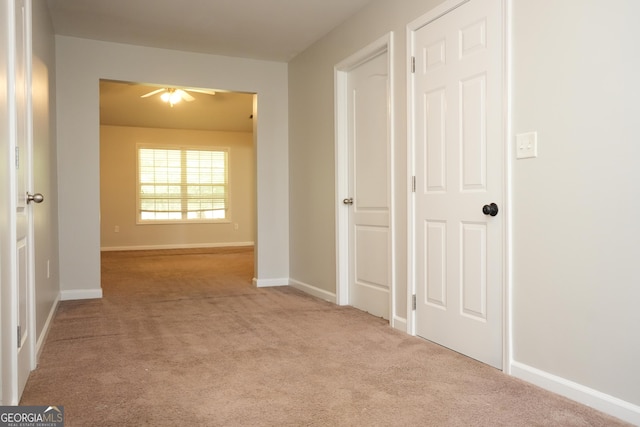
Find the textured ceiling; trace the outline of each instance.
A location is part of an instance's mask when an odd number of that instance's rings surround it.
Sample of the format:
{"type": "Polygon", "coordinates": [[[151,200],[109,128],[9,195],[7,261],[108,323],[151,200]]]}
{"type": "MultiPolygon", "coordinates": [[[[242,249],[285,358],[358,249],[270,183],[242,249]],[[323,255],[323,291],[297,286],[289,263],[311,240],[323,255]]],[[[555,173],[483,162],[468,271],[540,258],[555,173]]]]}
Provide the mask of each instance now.
{"type": "Polygon", "coordinates": [[[121,43],[213,54],[287,62],[370,2],[372,0],[48,0],[56,34],[121,43]]]}

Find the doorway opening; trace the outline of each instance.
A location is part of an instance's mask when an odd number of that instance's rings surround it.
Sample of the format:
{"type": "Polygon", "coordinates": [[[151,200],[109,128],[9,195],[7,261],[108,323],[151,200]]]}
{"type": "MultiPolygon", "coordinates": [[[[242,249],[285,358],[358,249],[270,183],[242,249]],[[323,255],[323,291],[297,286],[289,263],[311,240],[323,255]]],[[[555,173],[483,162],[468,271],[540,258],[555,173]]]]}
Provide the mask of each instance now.
{"type": "Polygon", "coordinates": [[[192,88],[107,80],[100,80],[100,239],[102,252],[152,250],[181,251],[229,247],[252,248],[255,242],[256,206],[256,174],[253,115],[256,94],[204,88],[192,88]]]}

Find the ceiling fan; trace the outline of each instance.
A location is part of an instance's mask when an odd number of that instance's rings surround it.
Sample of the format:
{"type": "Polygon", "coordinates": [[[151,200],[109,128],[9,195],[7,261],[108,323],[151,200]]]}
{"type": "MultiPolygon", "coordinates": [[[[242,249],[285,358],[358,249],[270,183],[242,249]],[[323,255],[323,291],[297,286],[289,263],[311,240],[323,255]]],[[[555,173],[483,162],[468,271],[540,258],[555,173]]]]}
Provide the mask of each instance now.
{"type": "Polygon", "coordinates": [[[195,98],[187,92],[205,93],[203,94],[215,95],[215,91],[208,90],[194,89],[163,88],[161,88],[156,90],[149,92],[141,96],[141,98],[145,98],[161,93],[160,97],[164,102],[169,103],[171,107],[175,104],[183,100],[189,102],[193,101],[195,98]]]}

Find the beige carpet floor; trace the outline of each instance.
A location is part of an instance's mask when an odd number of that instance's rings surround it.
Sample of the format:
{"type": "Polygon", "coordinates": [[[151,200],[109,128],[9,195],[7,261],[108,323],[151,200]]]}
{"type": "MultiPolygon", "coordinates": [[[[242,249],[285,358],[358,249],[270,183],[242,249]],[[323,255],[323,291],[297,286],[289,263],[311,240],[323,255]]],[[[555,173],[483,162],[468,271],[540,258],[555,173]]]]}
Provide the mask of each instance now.
{"type": "Polygon", "coordinates": [[[99,300],[69,301],[60,303],[37,368],[30,376],[21,405],[64,405],[67,426],[616,426],[624,423],[596,411],[507,376],[497,370],[429,342],[392,329],[385,321],[349,307],[339,307],[287,287],[262,289],[252,287],[253,253],[249,248],[120,252],[107,252],[102,255],[104,297],[99,300]]]}

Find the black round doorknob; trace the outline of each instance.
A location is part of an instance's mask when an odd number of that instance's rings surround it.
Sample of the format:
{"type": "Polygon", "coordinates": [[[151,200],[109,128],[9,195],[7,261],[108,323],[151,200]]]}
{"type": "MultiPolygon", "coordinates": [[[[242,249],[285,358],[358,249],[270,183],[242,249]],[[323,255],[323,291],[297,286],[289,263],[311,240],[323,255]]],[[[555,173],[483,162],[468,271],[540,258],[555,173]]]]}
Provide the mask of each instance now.
{"type": "Polygon", "coordinates": [[[495,216],[497,215],[499,210],[497,205],[494,203],[492,203],[488,205],[484,205],[482,210],[485,215],[495,216]]]}

